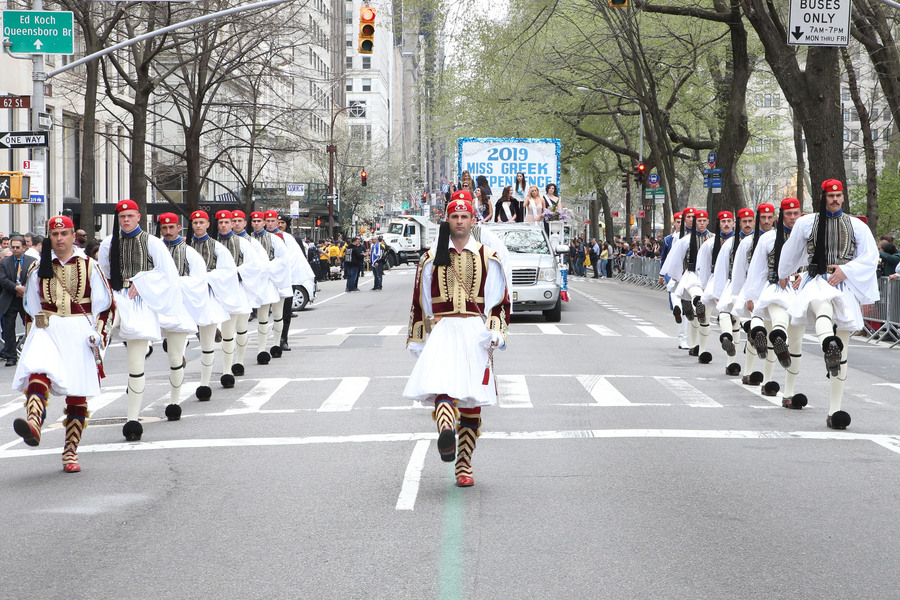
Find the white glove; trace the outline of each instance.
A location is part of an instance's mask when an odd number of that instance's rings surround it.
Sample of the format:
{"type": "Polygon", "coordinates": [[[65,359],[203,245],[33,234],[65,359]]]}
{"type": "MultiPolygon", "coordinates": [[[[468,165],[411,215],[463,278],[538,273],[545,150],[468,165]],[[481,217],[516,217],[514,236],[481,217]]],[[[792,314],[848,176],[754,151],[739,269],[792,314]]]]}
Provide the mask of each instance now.
{"type": "Polygon", "coordinates": [[[495,331],[491,331],[491,346],[501,348],[505,347],[505,343],[503,337],[500,333],[495,331]]]}
{"type": "Polygon", "coordinates": [[[88,336],[87,341],[89,347],[94,348],[99,347],[101,343],[102,339],[100,335],[95,332],[93,332],[88,336]]]}

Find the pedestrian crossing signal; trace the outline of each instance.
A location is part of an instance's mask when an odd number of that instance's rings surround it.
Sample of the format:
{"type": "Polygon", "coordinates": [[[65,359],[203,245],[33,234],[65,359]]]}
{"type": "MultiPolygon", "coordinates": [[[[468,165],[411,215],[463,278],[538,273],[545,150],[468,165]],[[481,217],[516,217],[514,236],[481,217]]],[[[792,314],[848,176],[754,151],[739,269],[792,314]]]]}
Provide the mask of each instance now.
{"type": "Polygon", "coordinates": [[[30,199],[30,176],[26,176],[21,172],[0,172],[0,201],[5,202],[20,203],[21,201],[30,199]]]}
{"type": "Polygon", "coordinates": [[[609,6],[614,8],[627,7],[628,5],[628,1],[626,0],[609,0],[609,6]]]}
{"type": "Polygon", "coordinates": [[[364,6],[360,8],[359,31],[358,53],[362,54],[372,54],[374,49],[375,19],[376,14],[374,8],[368,6],[364,6]]]}

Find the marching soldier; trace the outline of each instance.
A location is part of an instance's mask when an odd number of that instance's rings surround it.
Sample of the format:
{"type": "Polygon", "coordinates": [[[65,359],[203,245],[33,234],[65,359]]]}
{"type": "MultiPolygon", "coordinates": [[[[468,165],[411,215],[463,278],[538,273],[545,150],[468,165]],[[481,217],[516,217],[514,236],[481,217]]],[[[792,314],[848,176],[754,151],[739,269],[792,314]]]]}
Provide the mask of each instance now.
{"type": "Polygon", "coordinates": [[[65,396],[65,442],[62,458],[64,473],[75,473],[80,471],[77,449],[89,416],[87,398],[100,394],[100,379],[103,375],[100,356],[108,341],[115,310],[112,300],[112,291],[97,264],[74,247],[74,225],[68,217],[56,216],[48,222],[49,239],[44,241],[39,265],[34,265],[28,275],[25,293],[25,309],[33,320],[13,381],[13,389],[25,391],[26,418],[14,420],[14,429],[27,445],[36,446],[40,443],[42,426],[50,393],[65,396]]]}
{"type": "MultiPolygon", "coordinates": [[[[712,295],[717,301],[716,307],[719,311],[720,341],[723,349],[730,358],[736,357],[736,347],[740,339],[740,320],[732,314],[734,299],[731,279],[736,251],[739,243],[753,232],[755,217],[754,210],[747,208],[743,208],[738,211],[738,222],[740,230],[737,235],[724,241],[715,262],[715,269],[713,275],[713,288],[712,295]]],[[[741,375],[741,365],[732,361],[726,367],[726,374],[730,376],[741,375]]]]}
{"type": "Polygon", "coordinates": [[[267,221],[277,222],[277,216],[275,211],[260,212],[255,210],[251,215],[251,223],[253,230],[253,237],[261,244],[269,260],[269,277],[279,293],[279,300],[269,305],[261,305],[257,311],[258,329],[258,345],[257,364],[269,364],[271,357],[279,358],[283,355],[280,343],[283,326],[284,299],[293,297],[290,263],[287,249],[281,237],[267,231],[266,227],[267,221]],[[268,348],[269,331],[274,331],[275,344],[268,348]]]}
{"type": "Polygon", "coordinates": [[[830,400],[826,426],[835,429],[845,429],[850,423],[850,415],[841,409],[847,370],[849,340],[852,333],[863,328],[861,305],[871,304],[879,299],[876,270],[879,254],[873,235],[864,222],[843,213],[844,192],[843,185],[839,180],[830,179],[823,182],[819,212],[799,218],[782,250],[778,267],[779,285],[786,289],[788,278],[802,266],[808,265],[788,314],[799,323],[806,323],[808,314],[814,315],[816,335],[822,345],[825,364],[830,380],[830,400]]]}
{"type": "Polygon", "coordinates": [[[497,403],[496,386],[491,358],[492,347],[505,348],[510,306],[502,264],[495,251],[475,240],[471,233],[475,221],[470,192],[458,191],[453,194],[447,208],[448,222],[442,223],[438,241],[420,260],[416,275],[407,343],[408,348],[418,359],[404,391],[404,397],[416,400],[434,402],[435,409],[433,415],[437,425],[439,454],[445,462],[455,461],[456,484],[461,487],[474,485],[471,457],[481,430],[481,408],[497,403]]]}
{"type": "Polygon", "coordinates": [[[127,441],[141,440],[143,428],[138,420],[145,386],[144,366],[150,342],[162,340],[158,314],[180,315],[182,301],[181,294],[172,294],[171,290],[178,289],[178,274],[173,261],[162,241],[142,230],[139,223],[140,217],[137,204],[132,200],[122,200],[116,205],[117,217],[112,235],[102,241],[98,254],[99,266],[108,277],[117,309],[117,318],[113,328],[127,345],[127,366],[129,375],[127,393],[128,398],[127,419],[122,431],[127,441]]]}

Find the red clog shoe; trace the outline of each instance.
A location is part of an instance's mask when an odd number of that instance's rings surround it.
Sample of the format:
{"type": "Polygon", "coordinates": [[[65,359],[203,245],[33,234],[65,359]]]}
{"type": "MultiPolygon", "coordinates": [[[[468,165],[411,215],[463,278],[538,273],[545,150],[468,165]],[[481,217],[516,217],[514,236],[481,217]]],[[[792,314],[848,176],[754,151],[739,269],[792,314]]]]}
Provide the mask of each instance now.
{"type": "Polygon", "coordinates": [[[474,478],[471,476],[462,475],[457,478],[457,487],[469,487],[474,485],[474,478]]]}
{"type": "Polygon", "coordinates": [[[81,466],[76,462],[74,463],[66,463],[62,466],[65,473],[76,473],[81,471],[81,466]]]}

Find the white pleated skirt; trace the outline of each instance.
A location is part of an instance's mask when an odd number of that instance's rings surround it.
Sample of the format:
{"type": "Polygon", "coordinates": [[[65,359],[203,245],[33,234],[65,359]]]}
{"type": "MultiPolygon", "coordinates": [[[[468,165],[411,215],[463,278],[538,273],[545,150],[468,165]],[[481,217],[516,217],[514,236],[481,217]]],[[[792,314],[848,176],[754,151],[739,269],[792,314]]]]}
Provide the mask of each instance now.
{"type": "Polygon", "coordinates": [[[27,387],[29,378],[33,374],[44,374],[51,380],[51,394],[62,396],[78,396],[91,397],[100,394],[99,376],[93,352],[88,344],[88,338],[95,331],[84,316],[72,317],[64,317],[50,315],[48,328],[39,328],[32,324],[18,363],[12,384],[12,390],[23,391],[27,387]]]}
{"type": "Polygon", "coordinates": [[[815,300],[830,301],[834,309],[834,323],[838,329],[850,331],[858,331],[864,327],[859,301],[846,283],[842,283],[837,286],[831,286],[823,275],[810,278],[804,273],[804,278],[788,310],[793,322],[798,325],[809,325],[814,323],[816,317],[809,309],[810,303],[815,300]]]}
{"type": "Polygon", "coordinates": [[[140,296],[131,299],[127,297],[128,289],[113,292],[117,310],[117,317],[113,327],[118,329],[118,337],[123,340],[141,339],[160,342],[162,338],[157,313],[152,310],[140,296]]]}
{"type": "Polygon", "coordinates": [[[457,318],[442,318],[428,336],[403,392],[403,397],[423,402],[432,402],[437,394],[445,394],[459,401],[458,406],[465,408],[494,405],[497,401],[496,385],[493,370],[490,365],[488,350],[491,342],[491,334],[480,317],[457,318]],[[485,383],[486,368],[488,377],[485,383]]]}

